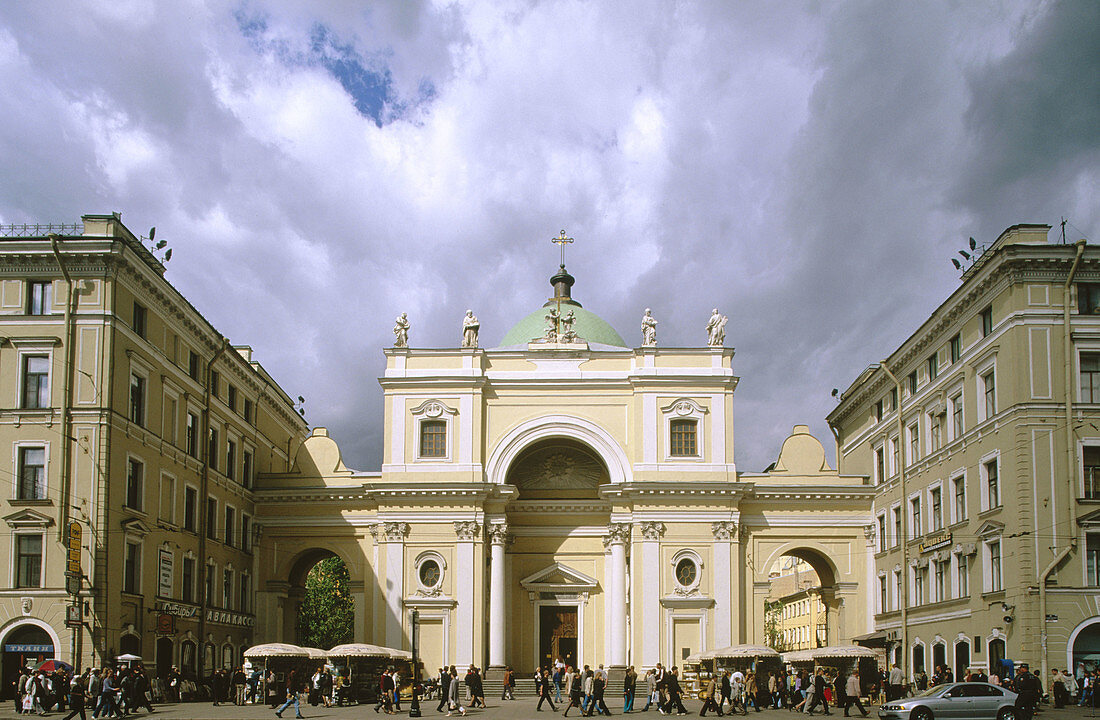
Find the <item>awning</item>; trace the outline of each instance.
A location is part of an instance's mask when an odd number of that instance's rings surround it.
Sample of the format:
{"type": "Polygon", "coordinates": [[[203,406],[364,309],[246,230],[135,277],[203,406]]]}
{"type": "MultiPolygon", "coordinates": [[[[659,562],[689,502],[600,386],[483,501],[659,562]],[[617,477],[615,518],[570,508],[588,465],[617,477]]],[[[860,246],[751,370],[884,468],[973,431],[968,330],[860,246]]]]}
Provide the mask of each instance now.
{"type": "Polygon", "coordinates": [[[888,635],[886,631],[877,631],[854,637],[853,641],[866,647],[885,647],[887,641],[888,635]]]}

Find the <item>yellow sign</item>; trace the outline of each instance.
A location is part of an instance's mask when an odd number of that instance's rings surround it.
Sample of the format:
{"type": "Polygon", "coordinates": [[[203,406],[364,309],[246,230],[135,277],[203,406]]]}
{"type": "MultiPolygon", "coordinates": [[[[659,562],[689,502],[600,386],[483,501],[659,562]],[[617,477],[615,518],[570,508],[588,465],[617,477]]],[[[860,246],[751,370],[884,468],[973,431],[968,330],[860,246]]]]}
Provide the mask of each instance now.
{"type": "Polygon", "coordinates": [[[82,534],[82,526],[78,521],[69,522],[68,531],[68,550],[67,573],[79,575],[82,573],[81,562],[82,534]]]}

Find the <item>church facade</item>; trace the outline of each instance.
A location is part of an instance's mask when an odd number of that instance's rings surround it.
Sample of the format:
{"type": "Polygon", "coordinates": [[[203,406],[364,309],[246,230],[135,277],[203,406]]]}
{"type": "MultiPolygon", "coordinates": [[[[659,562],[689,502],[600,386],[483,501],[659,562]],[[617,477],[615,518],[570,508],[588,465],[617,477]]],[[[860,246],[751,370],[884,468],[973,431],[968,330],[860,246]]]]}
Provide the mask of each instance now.
{"type": "Polygon", "coordinates": [[[797,425],[767,473],[739,473],[734,462],[734,351],[722,344],[724,319],[715,312],[703,347],[667,348],[656,343],[655,325],[643,320],[642,346],[630,347],[612,327],[571,298],[573,279],[563,268],[552,279],[554,296],[508,332],[498,348],[477,348],[476,318],[467,312],[462,347],[434,349],[408,347],[408,319],[398,318],[395,347],[384,350],[384,461],[379,472],[356,472],[343,465],[337,441],[318,427],[302,445],[289,472],[263,475],[256,484],[257,567],[256,640],[295,642],[295,619],[307,571],[322,557],[339,555],[350,571],[357,641],[410,649],[413,611],[419,611],[419,651],[429,672],[444,664],[531,669],[560,657],[571,664],[645,667],[680,664],[691,653],[739,643],[765,643],[769,571],[783,555],[803,558],[818,573],[826,619],[819,644],[844,643],[873,629],[865,588],[873,573],[873,488],[865,476],[842,476],[828,466],[821,443],[797,425]]]}

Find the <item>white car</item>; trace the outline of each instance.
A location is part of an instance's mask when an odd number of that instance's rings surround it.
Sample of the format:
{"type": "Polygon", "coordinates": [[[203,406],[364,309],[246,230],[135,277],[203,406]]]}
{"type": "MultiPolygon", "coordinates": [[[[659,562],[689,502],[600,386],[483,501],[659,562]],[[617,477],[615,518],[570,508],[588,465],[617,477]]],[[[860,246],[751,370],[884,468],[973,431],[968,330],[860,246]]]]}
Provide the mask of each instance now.
{"type": "Polygon", "coordinates": [[[932,687],[913,697],[892,701],[881,706],[878,713],[880,720],[1015,720],[1015,707],[1016,693],[996,685],[979,682],[962,682],[958,683],[946,683],[932,687]]]}

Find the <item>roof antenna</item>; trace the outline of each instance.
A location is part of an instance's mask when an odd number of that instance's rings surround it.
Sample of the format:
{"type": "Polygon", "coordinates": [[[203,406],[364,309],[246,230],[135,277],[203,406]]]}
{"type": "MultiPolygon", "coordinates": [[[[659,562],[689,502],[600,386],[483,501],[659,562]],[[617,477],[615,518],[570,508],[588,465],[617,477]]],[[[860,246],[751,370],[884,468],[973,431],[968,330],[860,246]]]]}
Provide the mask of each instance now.
{"type": "Polygon", "coordinates": [[[1062,244],[1066,244],[1066,240],[1065,227],[1067,223],[1066,217],[1062,216],[1061,220],[1061,224],[1062,244]]]}

